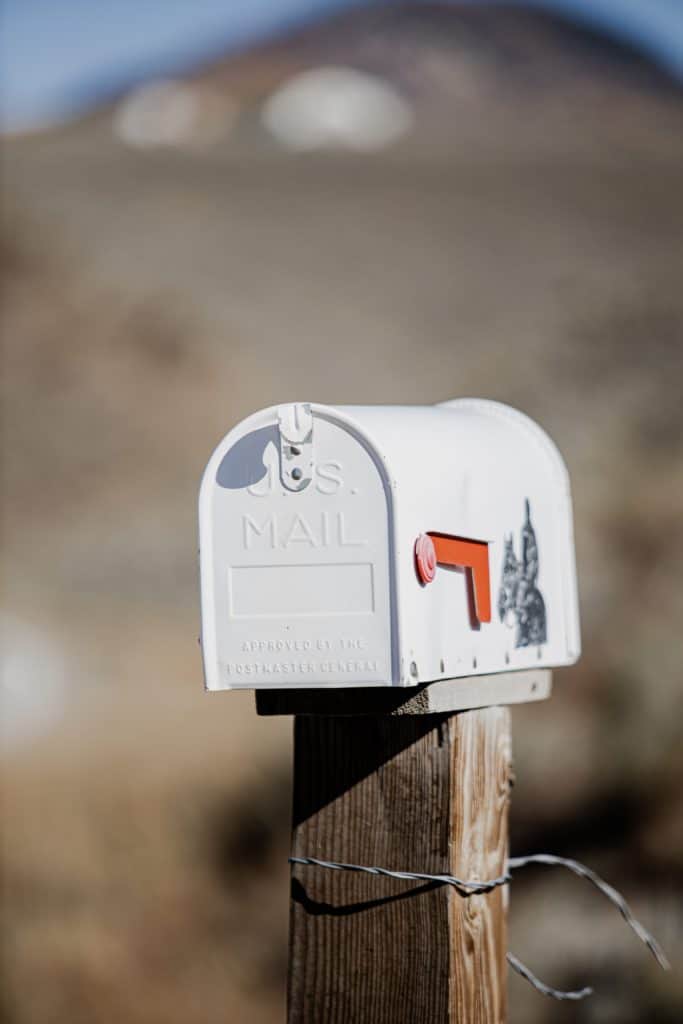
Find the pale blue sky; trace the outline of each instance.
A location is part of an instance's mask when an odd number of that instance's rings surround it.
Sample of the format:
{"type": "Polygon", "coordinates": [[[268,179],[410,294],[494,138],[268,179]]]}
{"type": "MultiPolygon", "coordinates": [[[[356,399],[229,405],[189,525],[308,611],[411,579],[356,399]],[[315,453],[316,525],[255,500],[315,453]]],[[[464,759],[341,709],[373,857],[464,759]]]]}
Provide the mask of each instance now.
{"type": "MultiPolygon", "coordinates": [[[[362,0],[1,0],[0,122],[7,128],[29,127],[72,112],[81,111],[145,78],[173,74],[209,58],[245,47],[334,12],[368,4],[362,0]]],[[[536,6],[563,10],[577,19],[641,47],[683,82],[683,0],[530,0],[536,6]]]]}

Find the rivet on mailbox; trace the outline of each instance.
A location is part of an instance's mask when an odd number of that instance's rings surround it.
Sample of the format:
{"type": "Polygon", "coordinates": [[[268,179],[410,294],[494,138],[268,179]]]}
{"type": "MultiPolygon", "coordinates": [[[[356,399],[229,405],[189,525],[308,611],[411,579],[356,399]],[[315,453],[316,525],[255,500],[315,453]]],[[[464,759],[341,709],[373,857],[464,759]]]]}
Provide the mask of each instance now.
{"type": "Polygon", "coordinates": [[[463,399],[432,407],[340,407],[294,403],[261,411],[243,421],[221,441],[206,467],[200,494],[202,645],[207,689],[268,689],[414,686],[419,683],[565,665],[576,661],[580,648],[569,480],[560,454],[541,428],[523,414],[493,401],[463,399]]]}

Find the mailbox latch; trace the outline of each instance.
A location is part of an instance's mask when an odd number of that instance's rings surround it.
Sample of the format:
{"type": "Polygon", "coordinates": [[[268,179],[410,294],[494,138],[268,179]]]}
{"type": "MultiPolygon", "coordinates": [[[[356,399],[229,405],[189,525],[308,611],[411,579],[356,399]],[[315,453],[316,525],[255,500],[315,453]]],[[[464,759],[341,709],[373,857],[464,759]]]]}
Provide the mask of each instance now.
{"type": "Polygon", "coordinates": [[[280,474],[282,483],[288,490],[297,492],[306,488],[312,479],[313,467],[313,419],[309,403],[291,403],[278,407],[278,418],[280,441],[280,474]]]}

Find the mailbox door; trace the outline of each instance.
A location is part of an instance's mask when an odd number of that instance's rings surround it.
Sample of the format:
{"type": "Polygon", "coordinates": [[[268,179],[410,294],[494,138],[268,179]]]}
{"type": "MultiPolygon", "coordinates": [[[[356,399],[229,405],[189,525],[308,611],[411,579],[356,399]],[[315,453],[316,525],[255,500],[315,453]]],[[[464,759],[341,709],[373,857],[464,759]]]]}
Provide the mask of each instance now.
{"type": "Polygon", "coordinates": [[[311,480],[302,490],[294,491],[283,486],[277,409],[252,418],[220,446],[207,468],[200,501],[203,637],[206,682],[208,689],[391,685],[395,677],[395,638],[392,623],[393,564],[390,554],[392,523],[390,493],[380,463],[368,444],[329,414],[313,411],[311,480]]]}

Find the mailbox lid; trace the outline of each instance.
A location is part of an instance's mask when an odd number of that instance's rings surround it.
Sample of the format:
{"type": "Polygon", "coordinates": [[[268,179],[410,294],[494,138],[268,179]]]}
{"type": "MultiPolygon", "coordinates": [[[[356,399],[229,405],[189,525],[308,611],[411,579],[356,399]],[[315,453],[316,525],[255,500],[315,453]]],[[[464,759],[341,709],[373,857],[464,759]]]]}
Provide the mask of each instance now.
{"type": "Polygon", "coordinates": [[[202,645],[207,689],[391,685],[398,680],[394,573],[392,491],[381,459],[368,439],[339,412],[321,405],[296,406],[310,411],[310,438],[294,445],[282,439],[297,429],[291,406],[268,408],[242,422],[218,446],[207,466],[200,491],[200,551],[202,610],[202,645]],[[295,463],[304,467],[298,483],[291,478],[290,451],[296,450],[295,463]]]}

